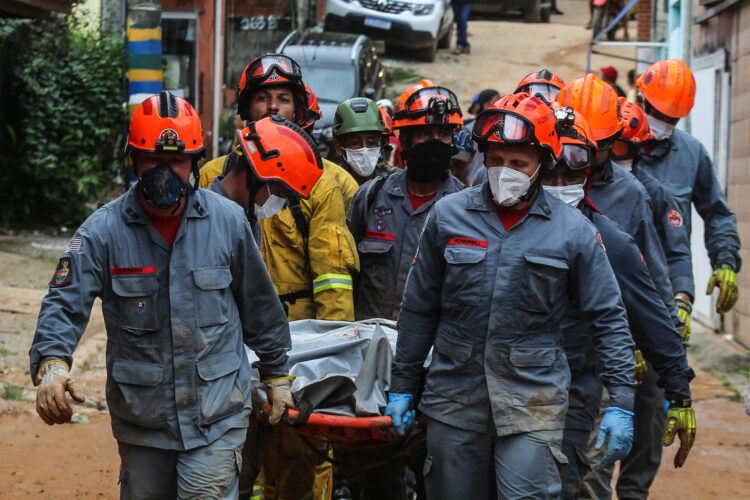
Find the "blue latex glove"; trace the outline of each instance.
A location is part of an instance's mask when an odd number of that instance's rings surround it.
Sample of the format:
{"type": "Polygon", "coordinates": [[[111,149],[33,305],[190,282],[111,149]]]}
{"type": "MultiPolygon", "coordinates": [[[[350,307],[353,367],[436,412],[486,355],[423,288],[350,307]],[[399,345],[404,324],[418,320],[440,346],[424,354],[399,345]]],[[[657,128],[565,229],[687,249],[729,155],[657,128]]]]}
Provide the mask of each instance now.
{"type": "Polygon", "coordinates": [[[456,147],[460,150],[468,152],[472,152],[474,149],[474,144],[473,140],[470,134],[464,129],[462,129],[454,135],[454,143],[456,147]]]}
{"type": "Polygon", "coordinates": [[[610,407],[605,410],[605,415],[599,429],[595,446],[598,450],[607,439],[607,449],[601,462],[603,466],[611,466],[617,461],[627,456],[632,447],[633,435],[633,412],[616,407],[610,407]]]}
{"type": "Polygon", "coordinates": [[[386,408],[385,415],[392,417],[392,425],[395,431],[398,435],[403,436],[407,430],[415,426],[416,414],[415,410],[408,410],[413,398],[412,394],[406,394],[390,393],[388,403],[386,408]]]}

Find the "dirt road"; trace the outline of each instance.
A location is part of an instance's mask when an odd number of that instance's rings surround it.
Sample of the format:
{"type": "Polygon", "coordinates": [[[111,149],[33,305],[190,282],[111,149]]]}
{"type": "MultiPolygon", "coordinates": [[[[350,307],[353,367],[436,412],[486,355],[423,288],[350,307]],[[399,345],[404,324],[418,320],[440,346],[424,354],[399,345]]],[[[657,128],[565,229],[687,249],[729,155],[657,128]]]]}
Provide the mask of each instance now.
{"type": "MultiPolygon", "coordinates": [[[[67,238],[27,235],[19,237],[0,236],[0,499],[31,498],[78,499],[99,498],[117,498],[118,457],[104,402],[104,329],[99,306],[95,304],[90,324],[77,351],[73,370],[87,394],[87,404],[76,407],[89,423],[48,427],[34,414],[35,391],[28,377],[28,353],[41,300],[54,269],[56,258],[65,246],[67,238]]],[[[466,109],[473,94],[489,86],[508,93],[525,74],[543,67],[556,71],[565,79],[583,75],[585,68],[585,54],[590,32],[583,29],[587,14],[585,0],[559,0],[559,6],[567,14],[563,17],[554,16],[552,24],[533,25],[515,22],[472,21],[469,26],[472,55],[455,56],[442,50],[435,64],[418,63],[402,58],[388,63],[393,67],[412,70],[416,75],[429,78],[456,91],[466,109]]],[[[700,371],[694,385],[699,438],[684,469],[676,470],[670,465],[674,449],[666,449],[662,469],[652,489],[654,499],[725,499],[746,498],[750,485],[750,420],[744,413],[741,403],[728,399],[732,394],[708,372],[700,371]]],[[[594,57],[592,68],[613,64],[621,71],[621,85],[625,87],[625,73],[630,66],[611,59],[594,57]]],[[[632,54],[632,49],[620,49],[619,53],[632,54]]],[[[410,83],[405,81],[399,84],[403,88],[410,83]]]]}

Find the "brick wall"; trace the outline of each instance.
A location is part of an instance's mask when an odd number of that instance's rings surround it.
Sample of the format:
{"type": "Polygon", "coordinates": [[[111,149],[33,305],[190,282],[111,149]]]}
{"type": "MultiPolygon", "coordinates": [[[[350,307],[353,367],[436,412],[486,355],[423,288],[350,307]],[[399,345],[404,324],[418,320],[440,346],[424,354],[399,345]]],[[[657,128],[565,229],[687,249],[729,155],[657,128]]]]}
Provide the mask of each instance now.
{"type": "Polygon", "coordinates": [[[653,0],[640,0],[637,5],[637,41],[652,41],[652,36],[654,16],[653,0]]]}

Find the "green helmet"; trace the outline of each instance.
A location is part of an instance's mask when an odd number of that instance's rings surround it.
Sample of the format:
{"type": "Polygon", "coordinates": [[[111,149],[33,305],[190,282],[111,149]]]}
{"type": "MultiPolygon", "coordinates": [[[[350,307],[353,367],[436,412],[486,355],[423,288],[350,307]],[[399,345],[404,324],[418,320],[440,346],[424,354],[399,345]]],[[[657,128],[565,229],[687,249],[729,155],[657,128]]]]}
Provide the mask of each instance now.
{"type": "Polygon", "coordinates": [[[380,111],[376,103],[370,99],[361,97],[355,97],[344,101],[340,103],[336,110],[332,129],[333,137],[339,137],[350,133],[363,132],[372,132],[383,133],[386,129],[382,119],[380,111]]]}

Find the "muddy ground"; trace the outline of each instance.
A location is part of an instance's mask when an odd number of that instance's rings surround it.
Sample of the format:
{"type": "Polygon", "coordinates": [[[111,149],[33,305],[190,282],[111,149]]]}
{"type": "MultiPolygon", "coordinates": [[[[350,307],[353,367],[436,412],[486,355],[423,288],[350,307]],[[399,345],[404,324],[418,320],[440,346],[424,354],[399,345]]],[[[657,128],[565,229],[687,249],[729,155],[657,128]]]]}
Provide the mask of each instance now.
{"type": "MultiPolygon", "coordinates": [[[[76,352],[73,371],[85,390],[87,402],[76,407],[82,423],[51,427],[44,424],[34,412],[35,390],[28,376],[28,354],[40,305],[57,259],[70,237],[70,227],[55,231],[17,231],[15,236],[0,236],[0,498],[45,498],[66,499],[117,498],[118,458],[104,399],[104,327],[99,305],[95,304],[89,326],[76,352]]],[[[552,24],[528,24],[512,21],[472,21],[469,26],[472,54],[457,56],[441,50],[435,64],[417,63],[402,53],[387,53],[384,58],[392,71],[398,68],[406,77],[394,85],[394,92],[425,76],[454,90],[466,108],[475,92],[487,87],[510,93],[524,74],[547,66],[566,79],[583,75],[586,63],[585,53],[590,35],[583,27],[587,17],[585,0],[560,0],[558,4],[566,16],[553,16],[552,24]]],[[[750,422],[734,391],[728,388],[712,373],[697,369],[698,376],[693,385],[698,427],[696,444],[684,468],[676,471],[671,464],[674,449],[666,449],[661,471],[652,487],[652,499],[745,499],[750,488],[750,422]]],[[[625,75],[631,64],[595,55],[591,64],[594,69],[610,64],[617,67],[621,75],[619,82],[626,89],[625,75]]],[[[607,49],[622,55],[633,55],[633,49],[607,49]]]]}

